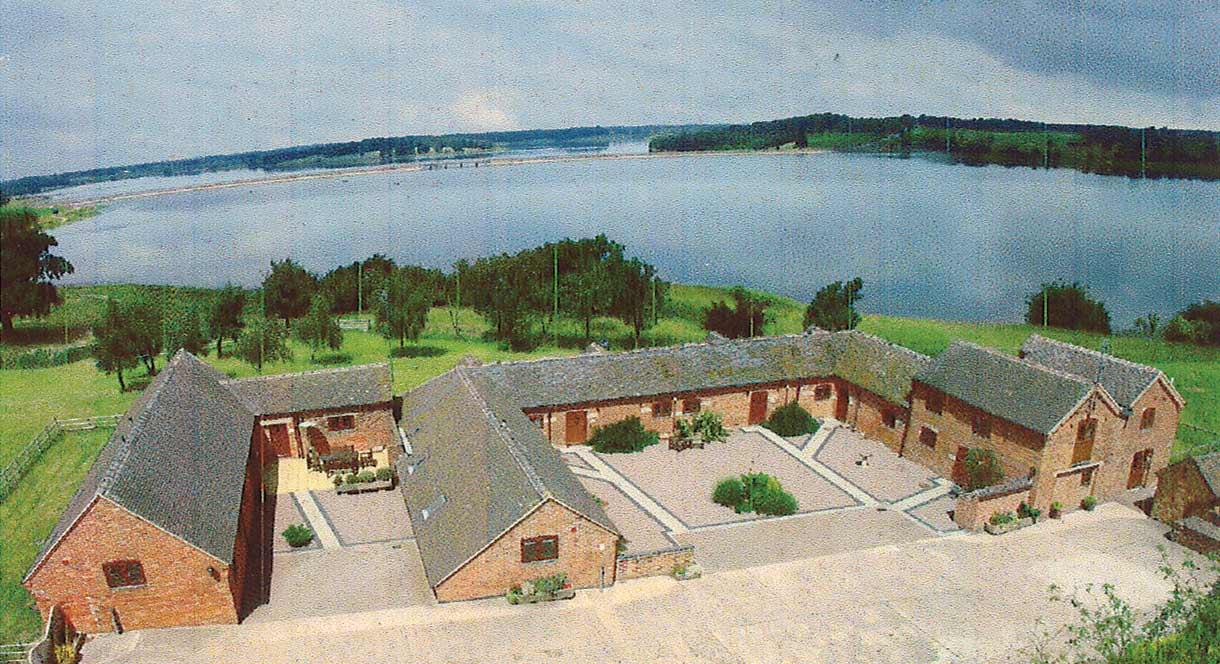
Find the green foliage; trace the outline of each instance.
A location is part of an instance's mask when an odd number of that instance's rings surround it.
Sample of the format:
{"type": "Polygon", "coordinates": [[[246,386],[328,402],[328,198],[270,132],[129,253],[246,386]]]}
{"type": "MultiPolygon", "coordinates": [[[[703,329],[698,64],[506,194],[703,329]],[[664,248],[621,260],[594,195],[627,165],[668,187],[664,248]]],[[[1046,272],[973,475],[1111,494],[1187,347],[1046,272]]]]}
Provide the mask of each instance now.
{"type": "Polygon", "coordinates": [[[990,524],[994,526],[1001,526],[1015,522],[1018,518],[1010,511],[993,513],[989,520],[990,524]]]}
{"type": "Polygon", "coordinates": [[[397,358],[436,357],[445,354],[445,349],[436,346],[420,345],[414,345],[412,346],[404,346],[392,348],[389,353],[390,357],[397,358]]]}
{"type": "Polygon", "coordinates": [[[102,321],[95,325],[92,330],[95,340],[91,348],[96,367],[107,374],[116,373],[121,392],[126,390],[123,372],[137,366],[138,358],[131,328],[114,300],[107,300],[105,313],[102,321]]]}
{"type": "Polygon", "coordinates": [[[602,453],[628,453],[641,451],[645,448],[658,442],[659,438],[657,433],[646,430],[639,417],[633,416],[609,425],[595,428],[592,435],[587,443],[596,451],[602,453]]]}
{"type": "Polygon", "coordinates": [[[303,524],[291,524],[281,533],[292,548],[298,548],[306,546],[313,540],[314,534],[312,530],[303,524]]]}
{"type": "Polygon", "coordinates": [[[302,316],[309,310],[316,285],[316,279],[292,259],[288,258],[282,261],[271,261],[271,271],[264,280],[262,286],[265,307],[264,314],[277,317],[287,322],[302,316]]]}
{"type": "Polygon", "coordinates": [[[806,328],[813,326],[830,331],[854,329],[862,318],[855,308],[855,303],[862,297],[860,293],[863,287],[862,279],[856,278],[847,282],[837,281],[820,289],[806,309],[803,323],[806,328]]]}
{"type": "Polygon", "coordinates": [[[362,471],[356,475],[356,483],[370,483],[377,480],[375,471],[362,471]]]}
{"type": "Polygon", "coordinates": [[[260,373],[265,363],[288,360],[292,358],[292,352],[288,345],[288,337],[287,330],[283,321],[256,316],[247,320],[235,346],[235,355],[240,359],[255,367],[260,373]]]}
{"type": "Polygon", "coordinates": [[[1202,345],[1209,333],[1208,325],[1203,321],[1194,321],[1183,318],[1180,314],[1170,319],[1163,329],[1162,335],[1167,341],[1202,345]]]}
{"type": "Polygon", "coordinates": [[[679,418],[675,420],[675,435],[682,440],[691,440],[697,437],[706,442],[722,442],[727,440],[727,431],[723,425],[723,419],[719,414],[711,411],[703,411],[690,418],[679,418]]]}
{"type": "Polygon", "coordinates": [[[332,306],[328,296],[322,293],[313,296],[309,310],[304,317],[297,321],[293,329],[297,338],[310,347],[312,359],[318,350],[325,348],[336,350],[342,348],[343,332],[331,310],[332,306]]]}
{"type": "Polygon", "coordinates": [[[734,508],[743,502],[745,495],[745,487],[740,477],[735,476],[725,478],[719,481],[715,487],[713,493],[713,501],[718,504],[726,507],[734,508]]]}
{"type": "Polygon", "coordinates": [[[977,448],[971,448],[967,452],[964,462],[966,486],[962,487],[967,491],[971,491],[996,484],[1003,480],[1004,476],[998,456],[991,449],[977,448]]]}
{"type": "Polygon", "coordinates": [[[10,335],[14,330],[13,321],[15,316],[45,316],[61,299],[53,281],[73,271],[73,266],[65,259],[50,253],[50,248],[57,245],[56,240],[38,227],[36,214],[27,208],[0,207],[0,337],[10,335]]]}
{"type": "Polygon", "coordinates": [[[382,289],[377,295],[377,323],[379,332],[387,339],[398,340],[400,349],[407,340],[417,341],[422,333],[426,324],[432,296],[436,291],[428,272],[417,269],[402,268],[387,276],[382,289]]]}
{"type": "Polygon", "coordinates": [[[385,287],[385,283],[396,269],[395,261],[381,254],[374,254],[370,258],[333,269],[321,278],[319,284],[320,290],[329,296],[335,313],[344,314],[370,308],[376,303],[376,295],[385,287]]]}
{"type": "Polygon", "coordinates": [[[1090,495],[1084,497],[1081,502],[1081,507],[1086,510],[1091,511],[1096,508],[1097,502],[1096,497],[1090,495]]]}
{"type": "Polygon", "coordinates": [[[227,338],[236,343],[244,324],[242,317],[245,306],[246,294],[240,287],[227,283],[216,295],[213,299],[208,313],[207,328],[209,335],[216,340],[217,358],[222,355],[222,340],[227,338]]]}
{"type": "Polygon", "coordinates": [[[93,352],[92,345],[81,345],[55,349],[47,348],[38,348],[10,351],[0,348],[0,369],[27,369],[56,367],[76,362],[91,356],[93,352]]]}
{"type": "Polygon", "coordinates": [[[728,338],[742,338],[764,335],[766,311],[770,303],[768,298],[760,297],[742,287],[734,287],[731,292],[734,302],[733,307],[723,301],[716,302],[704,312],[703,326],[705,330],[718,333],[728,338]]]}
{"type": "Polygon", "coordinates": [[[1065,329],[1089,331],[1110,334],[1110,316],[1104,304],[1089,295],[1087,287],[1075,282],[1070,284],[1061,280],[1043,285],[1041,289],[1026,298],[1027,310],[1025,320],[1029,325],[1043,325],[1043,317],[1045,312],[1048,326],[1065,329]]]}
{"type": "Polygon", "coordinates": [[[169,306],[164,319],[164,348],[171,354],[182,348],[195,355],[205,354],[209,340],[204,331],[198,304],[192,299],[176,298],[169,306]]]}
{"type": "Polygon", "coordinates": [[[1017,514],[1020,519],[1029,518],[1035,523],[1036,523],[1041,514],[1041,510],[1031,506],[1024,502],[1022,502],[1018,507],[1017,514]]]}
{"type": "Polygon", "coordinates": [[[790,437],[811,434],[818,430],[819,424],[815,418],[795,401],[786,404],[775,410],[762,426],[781,436],[790,437]]]}
{"type": "Polygon", "coordinates": [[[1171,341],[1178,341],[1203,345],[1220,346],[1220,302],[1210,300],[1206,300],[1188,306],[1176,315],[1165,328],[1165,338],[1171,341]]]}
{"type": "Polygon", "coordinates": [[[375,479],[378,481],[387,481],[393,479],[393,470],[389,467],[381,467],[376,469],[375,474],[375,479]]]}
{"type": "Polygon", "coordinates": [[[539,594],[546,595],[553,594],[563,589],[567,584],[567,577],[565,573],[561,572],[556,574],[539,578],[534,580],[530,584],[535,594],[539,594]]]}

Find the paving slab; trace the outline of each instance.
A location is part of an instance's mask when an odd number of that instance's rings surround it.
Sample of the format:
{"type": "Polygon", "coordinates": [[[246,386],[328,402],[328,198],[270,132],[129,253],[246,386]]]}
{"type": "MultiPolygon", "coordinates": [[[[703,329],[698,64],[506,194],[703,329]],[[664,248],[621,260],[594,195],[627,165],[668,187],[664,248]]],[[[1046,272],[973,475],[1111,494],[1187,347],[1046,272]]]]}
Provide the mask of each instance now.
{"type": "Polygon", "coordinates": [[[413,536],[409,514],[401,492],[394,490],[339,495],[335,490],[311,492],[320,510],[342,546],[402,540],[413,536]]]}
{"type": "Polygon", "coordinates": [[[269,494],[275,501],[274,541],[273,552],[278,553],[318,549],[322,547],[316,537],[305,547],[295,548],[289,545],[282,533],[289,526],[295,524],[309,525],[309,524],[294,497],[290,494],[269,494]]]}
{"type": "Polygon", "coordinates": [[[886,502],[895,502],[929,488],[935,485],[936,476],[921,465],[898,455],[881,442],[870,439],[856,432],[840,427],[832,431],[813,457],[879,500],[886,502]]]}
{"type": "Polygon", "coordinates": [[[938,532],[952,532],[961,530],[949,515],[956,509],[956,498],[947,495],[943,495],[930,501],[909,509],[907,513],[938,532]]]}
{"type": "Polygon", "coordinates": [[[593,495],[600,500],[608,516],[627,541],[626,551],[630,553],[652,551],[674,546],[675,542],[668,537],[664,525],[645,510],[609,481],[578,476],[580,483],[593,495]]]}

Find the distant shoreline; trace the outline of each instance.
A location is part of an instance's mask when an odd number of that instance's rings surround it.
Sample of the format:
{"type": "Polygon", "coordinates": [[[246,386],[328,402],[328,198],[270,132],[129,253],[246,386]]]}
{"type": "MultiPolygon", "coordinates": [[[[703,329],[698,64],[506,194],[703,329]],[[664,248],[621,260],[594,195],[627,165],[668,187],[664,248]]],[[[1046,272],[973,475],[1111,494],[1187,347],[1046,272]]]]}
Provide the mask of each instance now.
{"type": "Polygon", "coordinates": [[[83,199],[58,198],[53,191],[43,194],[47,200],[65,207],[86,207],[175,194],[273,184],[395,173],[412,173],[433,170],[453,170],[554,163],[614,160],[666,159],[705,156],[721,156],[810,155],[831,152],[827,149],[792,149],[764,151],[741,150],[573,155],[498,159],[494,158],[461,160],[444,160],[340,169],[327,171],[293,174],[270,175],[263,177],[126,193],[83,199]]]}

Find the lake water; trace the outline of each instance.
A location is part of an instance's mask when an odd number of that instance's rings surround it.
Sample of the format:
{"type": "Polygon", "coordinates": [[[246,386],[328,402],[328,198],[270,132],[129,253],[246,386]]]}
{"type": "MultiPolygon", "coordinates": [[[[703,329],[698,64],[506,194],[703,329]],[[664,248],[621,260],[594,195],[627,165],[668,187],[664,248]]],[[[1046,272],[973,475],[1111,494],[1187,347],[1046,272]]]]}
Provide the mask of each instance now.
{"type": "MultiPolygon", "coordinates": [[[[290,256],[318,273],[379,252],[403,262],[445,268],[458,258],[513,251],[551,240],[605,233],[657,267],[666,280],[724,285],[743,284],[808,300],[823,283],[861,275],[865,281],[865,312],[970,320],[1020,320],[1025,296],[1050,278],[1084,282],[1107,304],[1119,328],[1149,311],[1167,315],[1196,300],[1220,296],[1220,183],[1173,180],[1134,180],[1069,171],[961,166],[927,160],[833,153],[593,161],[372,175],[177,194],[111,204],[97,217],[55,230],[60,252],[77,267],[66,283],[142,282],[189,285],[258,284],[270,261],[290,256]]],[[[159,186],[200,181],[194,178],[171,178],[159,186]]]]}

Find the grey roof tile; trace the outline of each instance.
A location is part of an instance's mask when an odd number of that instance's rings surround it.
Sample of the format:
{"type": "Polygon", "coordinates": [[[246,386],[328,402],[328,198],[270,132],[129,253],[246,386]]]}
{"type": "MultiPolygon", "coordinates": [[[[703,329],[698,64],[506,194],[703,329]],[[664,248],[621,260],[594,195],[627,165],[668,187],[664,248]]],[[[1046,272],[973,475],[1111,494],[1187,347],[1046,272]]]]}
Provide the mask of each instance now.
{"type": "Polygon", "coordinates": [[[1215,496],[1220,497],[1220,451],[1204,455],[1192,457],[1193,461],[1215,496]]]}
{"type": "Polygon", "coordinates": [[[1042,366],[1071,374],[1091,383],[1099,382],[1121,407],[1129,411],[1132,403],[1162,374],[1158,369],[1132,362],[1096,351],[1033,334],[1022,345],[1020,356],[1042,366]]]}
{"type": "Polygon", "coordinates": [[[390,369],[388,363],[382,363],[278,375],[226,380],[223,383],[256,409],[258,415],[330,409],[389,402],[393,399],[390,369]]]}

